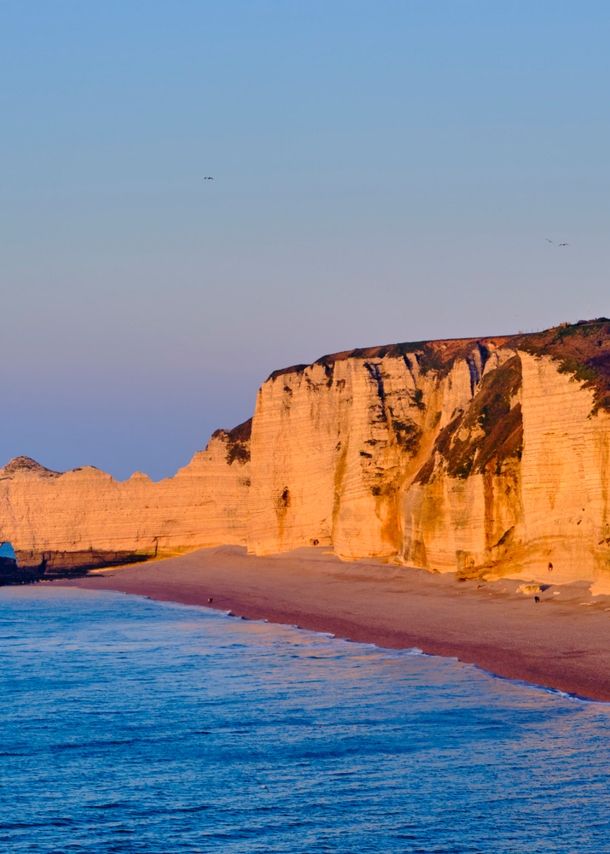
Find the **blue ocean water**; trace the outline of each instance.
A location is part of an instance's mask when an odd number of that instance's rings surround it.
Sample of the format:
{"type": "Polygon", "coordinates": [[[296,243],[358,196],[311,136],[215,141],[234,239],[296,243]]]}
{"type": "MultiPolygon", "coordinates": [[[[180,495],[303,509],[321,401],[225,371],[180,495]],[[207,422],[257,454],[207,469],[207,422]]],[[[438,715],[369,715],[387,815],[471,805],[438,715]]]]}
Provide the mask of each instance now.
{"type": "Polygon", "coordinates": [[[415,852],[457,854],[461,852],[609,852],[610,707],[495,678],[474,667],[406,651],[388,651],[293,628],[241,620],[206,609],[164,604],[119,594],[34,586],[0,589],[1,722],[0,731],[0,851],[5,852],[155,852],[291,852],[415,852]]]}

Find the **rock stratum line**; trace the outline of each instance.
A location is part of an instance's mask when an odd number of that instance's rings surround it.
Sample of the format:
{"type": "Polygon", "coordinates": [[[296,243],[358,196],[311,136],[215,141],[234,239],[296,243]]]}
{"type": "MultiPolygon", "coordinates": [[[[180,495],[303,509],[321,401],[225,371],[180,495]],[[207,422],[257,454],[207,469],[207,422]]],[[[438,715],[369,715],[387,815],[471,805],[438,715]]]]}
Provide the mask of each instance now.
{"type": "Polygon", "coordinates": [[[13,543],[23,564],[46,559],[54,566],[96,566],[175,555],[221,544],[246,546],[250,554],[271,555],[311,545],[325,546],[343,560],[369,558],[441,572],[456,572],[460,578],[513,576],[556,583],[589,580],[594,593],[610,593],[610,321],[604,318],[526,335],[424,342],[355,350],[327,356],[310,365],[300,365],[274,372],[260,389],[253,419],[230,431],[217,430],[207,447],[173,477],[156,483],[139,472],[123,483],[90,466],[58,474],[22,456],[0,470],[0,537],[13,543]]]}

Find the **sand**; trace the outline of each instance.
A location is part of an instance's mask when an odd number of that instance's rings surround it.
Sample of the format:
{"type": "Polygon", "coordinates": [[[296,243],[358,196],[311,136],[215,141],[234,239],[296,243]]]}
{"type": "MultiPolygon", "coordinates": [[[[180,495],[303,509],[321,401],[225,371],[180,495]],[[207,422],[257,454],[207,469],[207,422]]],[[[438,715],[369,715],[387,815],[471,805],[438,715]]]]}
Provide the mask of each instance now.
{"type": "Polygon", "coordinates": [[[478,581],[458,582],[453,574],[432,574],[424,570],[386,565],[374,561],[342,562],[320,547],[299,549],[282,555],[263,557],[248,555],[243,547],[221,546],[174,558],[110,570],[74,580],[53,583],[97,590],[115,590],[160,600],[218,608],[242,617],[298,626],[389,648],[418,648],[427,653],[453,657],[474,664],[497,675],[549,687],[591,699],[610,701],[610,596],[591,596],[586,583],[552,586],[539,593],[540,600],[516,590],[526,581],[501,580],[489,584],[478,581]]]}

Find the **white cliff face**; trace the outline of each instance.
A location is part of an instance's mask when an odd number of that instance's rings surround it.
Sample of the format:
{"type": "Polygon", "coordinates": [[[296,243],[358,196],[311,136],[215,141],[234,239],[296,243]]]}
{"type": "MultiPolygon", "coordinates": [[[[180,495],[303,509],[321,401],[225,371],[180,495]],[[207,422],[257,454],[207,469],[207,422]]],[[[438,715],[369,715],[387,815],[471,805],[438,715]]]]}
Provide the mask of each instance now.
{"type": "MultiPolygon", "coordinates": [[[[245,544],[247,533],[245,512],[249,484],[249,462],[236,460],[230,466],[227,462],[227,444],[226,433],[211,440],[206,450],[196,454],[192,461],[174,477],[155,483],[141,473],[134,474],[128,481],[120,482],[91,466],[62,473],[49,472],[26,459],[17,460],[0,470],[0,538],[12,542],[23,562],[39,560],[44,552],[74,553],[95,552],[100,559],[123,555],[167,556],[202,547],[224,543],[245,544]]],[[[84,554],[80,563],[88,562],[84,554]]]]}
{"type": "Polygon", "coordinates": [[[610,592],[610,536],[608,494],[610,483],[610,417],[603,409],[593,415],[594,396],[591,390],[581,388],[568,374],[557,372],[557,364],[549,358],[522,354],[524,446],[521,467],[523,514],[520,536],[525,546],[524,562],[529,573],[562,582],[578,578],[594,580],[598,591],[610,592]]]}
{"type": "Polygon", "coordinates": [[[252,424],[214,434],[207,447],[173,478],[155,484],[139,473],[123,484],[90,467],[58,475],[22,459],[0,469],[0,536],[33,559],[45,552],[67,554],[83,564],[87,552],[98,552],[100,560],[129,555],[167,555],[222,543],[245,544],[252,553],[271,554],[309,545],[327,546],[346,560],[370,557],[470,577],[520,574],[539,581],[590,580],[596,592],[610,591],[610,322],[516,338],[436,342],[362,350],[326,357],[315,364],[276,372],[260,389],[252,424]]]}
{"type": "MultiPolygon", "coordinates": [[[[409,352],[387,349],[328,359],[302,369],[273,375],[259,392],[252,434],[252,486],[250,497],[249,548],[258,554],[267,554],[315,543],[331,545],[344,560],[368,556],[397,560],[404,552],[404,497],[420,469],[430,456],[436,437],[457,411],[467,406],[484,370],[479,349],[475,348],[479,364],[469,364],[470,358],[457,359],[447,371],[432,368],[430,355],[412,347],[409,352]]],[[[440,368],[446,345],[440,344],[436,354],[440,368]]]]}
{"type": "Polygon", "coordinates": [[[272,376],[259,393],[252,438],[252,489],[250,495],[249,550],[263,555],[314,543],[331,546],[342,559],[374,557],[440,571],[456,571],[465,577],[525,574],[540,581],[592,580],[597,591],[610,589],[610,527],[608,501],[610,482],[610,416],[603,408],[594,412],[594,392],[560,369],[557,359],[531,354],[509,341],[485,341],[458,354],[449,367],[421,368],[426,359],[416,353],[355,354],[272,376]]]}
{"type": "Polygon", "coordinates": [[[459,571],[466,576],[497,565],[514,541],[516,527],[522,515],[519,461],[522,447],[521,422],[520,363],[513,350],[509,359],[504,359],[473,388],[469,399],[453,410],[452,419],[438,435],[429,459],[403,497],[405,532],[402,561],[440,571],[459,571]]]}

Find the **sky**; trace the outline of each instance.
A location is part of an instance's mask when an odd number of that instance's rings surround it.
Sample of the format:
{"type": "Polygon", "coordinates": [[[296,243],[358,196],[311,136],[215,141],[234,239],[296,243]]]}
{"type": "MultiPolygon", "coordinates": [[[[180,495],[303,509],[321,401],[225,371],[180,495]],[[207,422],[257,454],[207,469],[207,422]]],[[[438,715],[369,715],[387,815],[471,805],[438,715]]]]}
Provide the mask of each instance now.
{"type": "Polygon", "coordinates": [[[139,469],[155,479],[171,476],[205,445],[214,429],[233,427],[253,414],[257,389],[271,371],[343,349],[434,338],[508,334],[610,313],[610,168],[610,4],[601,0],[106,0],[0,0],[0,387],[4,404],[0,434],[0,465],[21,454],[57,471],[92,464],[123,480],[139,469]]]}

